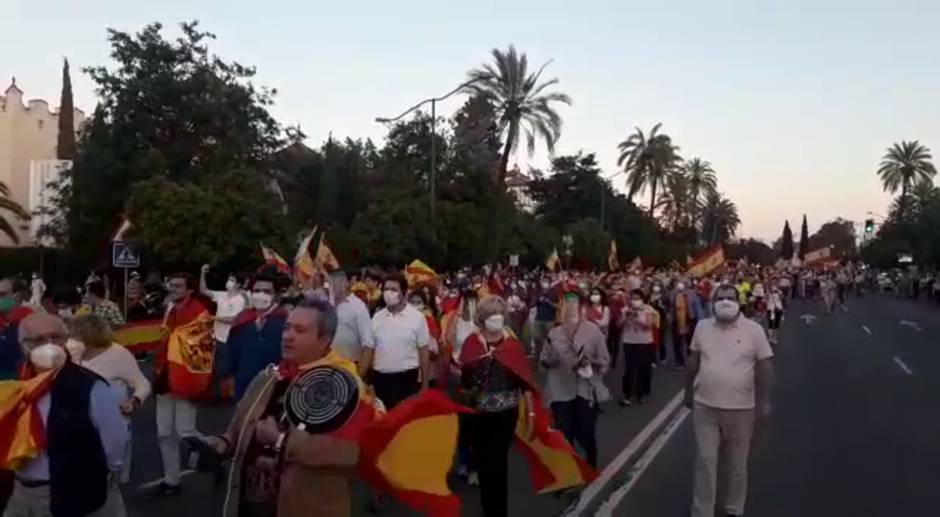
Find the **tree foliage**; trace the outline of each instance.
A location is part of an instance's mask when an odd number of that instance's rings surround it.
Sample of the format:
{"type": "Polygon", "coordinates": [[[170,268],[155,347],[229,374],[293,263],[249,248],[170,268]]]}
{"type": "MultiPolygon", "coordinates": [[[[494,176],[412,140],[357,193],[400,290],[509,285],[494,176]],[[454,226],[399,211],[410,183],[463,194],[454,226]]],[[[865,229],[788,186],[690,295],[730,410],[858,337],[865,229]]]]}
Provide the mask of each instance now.
{"type": "Polygon", "coordinates": [[[900,190],[899,207],[900,220],[904,220],[906,204],[909,191],[915,183],[931,182],[937,172],[932,160],[932,156],[929,149],[915,140],[898,143],[887,149],[877,172],[883,183],[884,190],[893,194],[900,190]]]}
{"type": "Polygon", "coordinates": [[[780,250],[782,258],[788,261],[793,258],[794,250],[793,234],[789,226],[789,222],[785,220],[785,225],[783,230],[780,250]]]}
{"type": "Polygon", "coordinates": [[[841,259],[846,258],[854,258],[857,252],[856,245],[856,237],[855,224],[851,221],[841,218],[837,218],[823,224],[809,239],[809,246],[810,250],[815,250],[827,247],[831,247],[833,253],[832,257],[841,259]]]}
{"type": "Polygon", "coordinates": [[[805,258],[806,253],[810,251],[809,246],[809,237],[807,217],[804,213],[801,228],[801,233],[799,245],[799,259],[802,260],[805,258]]]}
{"type": "Polygon", "coordinates": [[[618,166],[623,166],[627,176],[628,195],[632,200],[632,196],[649,188],[651,193],[648,215],[653,217],[656,206],[656,195],[657,191],[677,169],[681,162],[681,158],[678,154],[679,147],[673,144],[671,137],[664,133],[658,132],[663,124],[657,123],[647,135],[639,128],[625,140],[618,145],[619,154],[618,161],[618,166]]]}
{"type": "Polygon", "coordinates": [[[67,58],[63,63],[62,80],[62,85],[58,117],[58,123],[57,144],[56,148],[57,158],[61,160],[70,160],[74,159],[76,150],[76,142],[74,120],[74,106],[69,65],[67,58]]]}

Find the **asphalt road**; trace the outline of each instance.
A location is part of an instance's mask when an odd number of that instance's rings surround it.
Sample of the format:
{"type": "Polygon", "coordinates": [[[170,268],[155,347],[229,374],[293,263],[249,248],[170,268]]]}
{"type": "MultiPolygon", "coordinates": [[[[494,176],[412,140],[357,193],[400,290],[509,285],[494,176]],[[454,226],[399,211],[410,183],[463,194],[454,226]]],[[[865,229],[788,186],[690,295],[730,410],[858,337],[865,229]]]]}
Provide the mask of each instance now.
{"type": "MultiPolygon", "coordinates": [[[[225,496],[225,486],[215,487],[207,474],[193,473],[183,478],[183,493],[177,497],[154,502],[144,499],[150,484],[161,476],[161,462],[155,436],[154,417],[154,404],[150,402],[142,408],[134,420],[134,465],[131,483],[124,487],[129,513],[132,517],[157,517],[191,515],[210,516],[219,515],[225,496]]],[[[653,392],[646,404],[623,409],[612,402],[605,404],[598,425],[599,457],[601,468],[613,459],[679,391],[682,381],[681,373],[669,368],[654,371],[653,392]]],[[[510,459],[510,515],[546,516],[559,514],[570,501],[550,495],[536,495],[528,478],[528,472],[520,455],[512,451],[510,459]]],[[[216,434],[225,427],[232,408],[222,406],[210,406],[200,409],[197,426],[203,433],[216,434]]],[[[482,515],[476,489],[453,479],[450,486],[463,502],[463,514],[467,516],[482,515]]],[[[354,486],[353,514],[359,516],[372,515],[367,510],[369,492],[363,484],[356,482],[354,486]]],[[[622,369],[622,354],[617,369],[608,374],[608,385],[615,397],[620,395],[620,373],[622,369]]],[[[382,515],[395,517],[415,514],[393,503],[382,515]]]]}
{"type": "MultiPolygon", "coordinates": [[[[750,488],[745,515],[765,517],[845,517],[940,516],[937,492],[940,482],[940,408],[937,399],[940,389],[940,307],[887,297],[850,298],[846,310],[811,322],[798,316],[821,312],[817,304],[803,301],[790,308],[776,356],[777,385],[774,395],[774,415],[758,424],[751,455],[750,488]]],[[[694,446],[691,421],[688,417],[612,513],[616,516],[645,517],[685,517],[689,514],[694,446]]]]}

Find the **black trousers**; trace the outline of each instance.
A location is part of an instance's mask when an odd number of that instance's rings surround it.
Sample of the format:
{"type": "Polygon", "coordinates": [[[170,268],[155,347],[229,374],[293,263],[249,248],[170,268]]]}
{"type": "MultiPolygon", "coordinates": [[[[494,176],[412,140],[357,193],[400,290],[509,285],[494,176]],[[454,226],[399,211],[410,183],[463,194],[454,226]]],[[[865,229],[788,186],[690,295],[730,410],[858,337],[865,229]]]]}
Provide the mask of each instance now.
{"type": "Polygon", "coordinates": [[[596,424],[598,416],[598,407],[582,397],[577,397],[572,400],[561,402],[551,402],[551,408],[555,424],[573,446],[578,445],[584,452],[588,463],[593,467],[597,467],[597,455],[596,424]]]}
{"type": "Polygon", "coordinates": [[[610,325],[608,330],[607,343],[609,354],[611,370],[616,367],[619,352],[620,344],[621,327],[620,325],[616,325],[612,322],[610,325]]]}
{"type": "Polygon", "coordinates": [[[689,347],[689,334],[680,334],[677,330],[676,326],[673,325],[672,339],[674,359],[676,366],[684,366],[686,356],[688,355],[689,347]]]}
{"type": "Polygon", "coordinates": [[[12,493],[14,485],[14,474],[12,471],[0,470],[0,514],[2,514],[12,493]]]}
{"type": "Polygon", "coordinates": [[[513,442],[518,415],[518,407],[505,410],[496,412],[479,412],[468,416],[468,420],[471,425],[470,435],[472,455],[476,463],[479,479],[480,500],[484,517],[508,517],[508,460],[509,450],[513,442]]]}
{"type": "Polygon", "coordinates": [[[376,395],[382,402],[387,410],[391,410],[404,400],[420,391],[420,387],[418,381],[419,373],[419,369],[413,369],[400,372],[390,373],[385,373],[374,371],[371,372],[371,382],[374,388],[376,395]]]}
{"type": "Polygon", "coordinates": [[[654,358],[653,344],[637,344],[623,343],[625,366],[622,382],[623,399],[630,399],[634,394],[642,398],[647,397],[651,391],[652,370],[651,365],[654,358]]]}

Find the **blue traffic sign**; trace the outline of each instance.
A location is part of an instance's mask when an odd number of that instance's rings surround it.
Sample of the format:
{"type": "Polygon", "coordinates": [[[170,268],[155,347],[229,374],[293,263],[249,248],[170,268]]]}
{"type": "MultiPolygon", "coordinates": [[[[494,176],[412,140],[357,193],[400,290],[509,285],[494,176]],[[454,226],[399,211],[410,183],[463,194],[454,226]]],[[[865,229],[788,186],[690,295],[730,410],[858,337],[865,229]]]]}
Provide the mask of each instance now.
{"type": "Polygon", "coordinates": [[[112,265],[116,268],[136,268],[140,267],[140,256],[136,249],[131,244],[124,242],[116,241],[112,243],[112,265]]]}

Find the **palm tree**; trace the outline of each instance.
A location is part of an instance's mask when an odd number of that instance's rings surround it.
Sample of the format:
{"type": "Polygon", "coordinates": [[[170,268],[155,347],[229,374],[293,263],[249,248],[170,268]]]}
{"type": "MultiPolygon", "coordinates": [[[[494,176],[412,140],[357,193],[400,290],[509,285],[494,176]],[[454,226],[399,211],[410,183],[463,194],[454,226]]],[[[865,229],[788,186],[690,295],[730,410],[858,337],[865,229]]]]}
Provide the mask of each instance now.
{"type": "Polygon", "coordinates": [[[687,225],[689,217],[695,209],[695,204],[691,194],[690,180],[689,176],[679,169],[667,178],[664,190],[659,205],[663,217],[674,231],[687,225]]]}
{"type": "Polygon", "coordinates": [[[902,207],[906,208],[905,216],[911,221],[915,221],[928,213],[931,208],[940,202],[940,188],[936,187],[933,182],[929,181],[920,181],[916,183],[907,195],[907,199],[903,201],[902,196],[897,197],[892,203],[889,212],[893,219],[901,220],[901,213],[902,207]]]}
{"type": "MultiPolygon", "coordinates": [[[[11,193],[9,187],[4,183],[0,181],[0,210],[11,213],[21,220],[25,220],[29,219],[29,214],[16,202],[10,198],[11,193]]],[[[19,244],[19,238],[12,224],[4,215],[0,214],[0,232],[5,234],[15,243],[19,244]]]]}
{"type": "Polygon", "coordinates": [[[524,131],[527,142],[527,149],[530,156],[534,153],[536,138],[542,138],[550,154],[554,152],[554,147],[561,134],[562,120],[553,107],[554,103],[572,104],[569,95],[559,92],[546,92],[548,88],[559,84],[557,77],[542,81],[540,76],[551,61],[545,63],[535,73],[529,72],[526,54],[517,52],[511,44],[506,51],[492,49],[493,64],[484,64],[481,68],[472,70],[468,74],[468,80],[474,82],[463,88],[468,94],[482,96],[494,106],[498,118],[500,134],[505,133],[505,140],[498,172],[498,184],[504,186],[510,156],[517,147],[524,131]]]}
{"type": "Polygon", "coordinates": [[[703,205],[702,213],[703,223],[703,232],[709,244],[713,244],[726,241],[734,236],[740,221],[736,205],[717,191],[713,191],[706,194],[703,205]]]}
{"type": "Polygon", "coordinates": [[[639,128],[624,141],[618,144],[619,155],[618,160],[618,166],[623,166],[627,175],[628,196],[631,200],[636,193],[644,191],[647,186],[651,189],[651,197],[648,216],[653,217],[656,206],[656,196],[657,190],[676,169],[682,158],[678,155],[679,147],[672,144],[672,140],[667,134],[658,134],[662,124],[658,123],[652,129],[647,137],[639,128]]]}
{"type": "Polygon", "coordinates": [[[889,148],[884,156],[877,173],[880,177],[885,190],[895,194],[900,188],[901,192],[899,200],[898,213],[899,218],[904,221],[908,192],[915,183],[931,180],[937,172],[932,162],[932,157],[929,149],[915,140],[911,142],[904,141],[889,148]]]}

